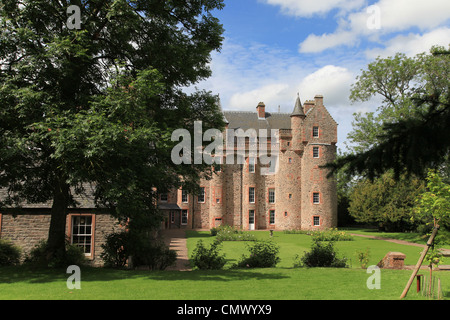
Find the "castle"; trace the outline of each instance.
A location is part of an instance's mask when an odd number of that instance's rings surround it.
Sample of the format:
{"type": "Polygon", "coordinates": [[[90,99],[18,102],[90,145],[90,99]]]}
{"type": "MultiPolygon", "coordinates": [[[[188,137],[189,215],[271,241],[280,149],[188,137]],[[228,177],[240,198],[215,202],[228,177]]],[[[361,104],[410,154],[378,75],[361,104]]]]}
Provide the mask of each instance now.
{"type": "Polygon", "coordinates": [[[303,106],[298,96],[292,113],[266,113],[264,102],[260,102],[256,108],[256,112],[241,112],[227,111],[223,112],[226,129],[268,129],[279,129],[278,158],[278,168],[273,174],[265,175],[260,174],[261,165],[256,158],[250,158],[247,141],[243,164],[224,164],[215,172],[210,180],[201,179],[200,184],[201,190],[199,195],[194,196],[183,190],[176,190],[159,196],[159,207],[166,212],[163,228],[209,229],[224,224],[247,230],[271,229],[276,230],[298,229],[307,230],[337,227],[337,193],[335,180],[327,177],[327,170],[320,167],[335,159],[337,138],[337,124],[329,114],[323,103],[323,96],[317,95],[314,99],[306,101],[303,106]]]}
{"type": "MultiPolygon", "coordinates": [[[[222,112],[228,129],[278,129],[278,168],[272,174],[264,175],[260,174],[261,165],[255,158],[249,157],[248,144],[244,144],[243,159],[232,164],[225,164],[216,170],[211,179],[200,179],[201,192],[197,195],[193,195],[184,190],[174,190],[165,194],[159,194],[158,206],[165,216],[161,228],[209,229],[224,224],[247,230],[277,230],[296,229],[309,230],[337,227],[337,195],[335,179],[327,179],[327,170],[321,166],[335,159],[337,138],[337,125],[324,106],[322,96],[316,96],[314,100],[306,101],[303,106],[298,96],[292,113],[272,113],[266,112],[264,103],[259,103],[255,112],[222,112]]],[[[70,208],[66,220],[66,234],[71,244],[75,244],[82,248],[87,259],[94,265],[102,265],[101,253],[105,238],[111,232],[124,229],[108,211],[96,208],[92,195],[94,190],[86,189],[87,195],[77,195],[75,200],[78,204],[76,208],[70,208]]],[[[4,208],[0,212],[0,238],[10,240],[27,254],[42,240],[47,239],[50,223],[52,202],[25,204],[20,209],[4,208]]],[[[0,188],[0,198],[6,198],[8,190],[0,188]]]]}

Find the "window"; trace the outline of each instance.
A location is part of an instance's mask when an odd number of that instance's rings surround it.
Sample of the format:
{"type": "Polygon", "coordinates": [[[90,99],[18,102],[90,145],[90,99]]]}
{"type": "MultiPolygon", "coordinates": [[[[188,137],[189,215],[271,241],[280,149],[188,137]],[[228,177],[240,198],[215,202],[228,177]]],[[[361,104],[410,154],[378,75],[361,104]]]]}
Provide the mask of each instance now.
{"type": "Polygon", "coordinates": [[[181,217],[181,225],[187,225],[188,221],[188,210],[182,210],[181,217]]]}
{"type": "Polygon", "coordinates": [[[319,147],[313,147],[313,158],[319,158],[319,147]]]}
{"type": "Polygon", "coordinates": [[[92,233],[93,219],[92,215],[88,216],[72,216],[72,221],[71,244],[75,245],[81,248],[84,254],[88,256],[92,255],[92,233]]]}
{"type": "Polygon", "coordinates": [[[288,158],[288,162],[291,163],[292,163],[292,158],[288,158]]]}
{"type": "Polygon", "coordinates": [[[289,194],[289,199],[292,199],[292,194],[289,194]]]}
{"type": "Polygon", "coordinates": [[[319,204],[320,202],[320,193],[315,192],[314,194],[313,192],[313,204],[319,204]]]}
{"type": "Polygon", "coordinates": [[[320,226],[320,217],[318,216],[313,216],[313,226],[320,226]]]}
{"type": "Polygon", "coordinates": [[[255,222],[255,211],[253,210],[249,210],[249,224],[254,224],[255,222]]]}
{"type": "Polygon", "coordinates": [[[184,203],[188,203],[188,194],[187,190],[182,190],[182,202],[184,203]]]}
{"type": "Polygon", "coordinates": [[[271,188],[272,189],[269,189],[268,193],[269,203],[275,203],[275,189],[271,188]]]}
{"type": "Polygon", "coordinates": [[[161,202],[167,202],[168,200],[168,194],[166,193],[162,193],[161,192],[160,197],[161,202]]]}
{"type": "Polygon", "coordinates": [[[215,202],[218,204],[222,203],[222,187],[216,186],[212,188],[212,196],[215,202]]]}
{"type": "Polygon", "coordinates": [[[288,140],[287,145],[288,146],[290,146],[290,142],[288,140]]]}
{"type": "Polygon", "coordinates": [[[200,203],[204,203],[205,201],[205,187],[201,187],[200,190],[200,192],[198,196],[198,202],[200,203]]]}
{"type": "Polygon", "coordinates": [[[312,133],[314,138],[318,138],[319,136],[319,127],[315,126],[313,127],[313,131],[312,133]]]}
{"type": "Polygon", "coordinates": [[[255,158],[249,158],[249,172],[251,173],[255,173],[255,158]]]}
{"type": "Polygon", "coordinates": [[[284,213],[285,218],[286,217],[288,216],[288,212],[286,210],[284,213]]]}
{"type": "Polygon", "coordinates": [[[249,202],[251,203],[255,203],[255,188],[253,187],[249,187],[249,202]]]}
{"type": "Polygon", "coordinates": [[[274,223],[275,225],[275,210],[270,210],[269,213],[269,223],[273,225],[274,223]]]}

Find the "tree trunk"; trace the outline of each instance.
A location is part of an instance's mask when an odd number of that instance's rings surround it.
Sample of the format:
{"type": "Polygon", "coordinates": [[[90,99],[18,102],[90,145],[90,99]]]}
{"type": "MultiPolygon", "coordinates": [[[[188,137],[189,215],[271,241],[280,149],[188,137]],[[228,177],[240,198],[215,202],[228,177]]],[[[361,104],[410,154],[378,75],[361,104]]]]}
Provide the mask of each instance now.
{"type": "Polygon", "coordinates": [[[65,255],[66,218],[68,212],[69,196],[69,187],[62,179],[57,182],[54,190],[53,203],[51,210],[51,218],[48,236],[47,253],[46,257],[48,262],[56,260],[60,262],[64,261],[65,255]]]}

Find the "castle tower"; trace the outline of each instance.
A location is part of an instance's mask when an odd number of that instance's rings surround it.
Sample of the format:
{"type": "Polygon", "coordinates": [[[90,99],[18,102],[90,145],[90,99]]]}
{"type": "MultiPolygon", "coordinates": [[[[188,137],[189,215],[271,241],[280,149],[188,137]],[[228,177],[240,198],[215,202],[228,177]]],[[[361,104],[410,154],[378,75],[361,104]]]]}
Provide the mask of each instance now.
{"type": "Polygon", "coordinates": [[[289,114],[290,128],[290,134],[286,135],[283,132],[282,135],[285,140],[280,143],[279,164],[279,170],[275,177],[275,188],[277,197],[275,205],[276,224],[276,228],[281,230],[292,229],[301,229],[301,216],[302,212],[301,203],[302,178],[301,173],[303,152],[304,148],[303,139],[304,141],[303,127],[306,116],[303,109],[299,95],[298,95],[294,105],[293,113],[289,114]]]}
{"type": "Polygon", "coordinates": [[[328,112],[323,103],[323,96],[317,95],[313,101],[307,101],[304,109],[308,109],[306,117],[303,123],[304,137],[304,150],[302,160],[302,196],[301,205],[302,209],[301,224],[301,228],[305,230],[311,230],[337,227],[337,191],[336,182],[333,177],[327,178],[328,170],[322,167],[324,165],[334,160],[336,155],[337,131],[337,124],[328,112]]]}

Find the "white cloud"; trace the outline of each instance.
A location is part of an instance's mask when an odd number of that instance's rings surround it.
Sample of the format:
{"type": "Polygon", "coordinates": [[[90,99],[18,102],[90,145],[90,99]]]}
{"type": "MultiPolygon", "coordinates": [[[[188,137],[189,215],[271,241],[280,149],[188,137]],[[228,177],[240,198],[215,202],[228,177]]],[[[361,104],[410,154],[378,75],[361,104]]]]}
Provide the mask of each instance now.
{"type": "Polygon", "coordinates": [[[228,109],[237,110],[241,110],[245,109],[250,111],[254,111],[259,101],[263,101],[266,105],[267,111],[275,111],[282,97],[288,95],[288,96],[292,95],[292,91],[291,84],[285,83],[275,83],[267,85],[245,92],[239,92],[232,95],[229,102],[228,109]]]}
{"type": "Polygon", "coordinates": [[[355,9],[360,7],[364,4],[365,0],[317,0],[313,1],[309,0],[264,0],[264,2],[271,5],[280,6],[283,13],[294,16],[301,17],[310,17],[317,14],[321,15],[330,12],[331,10],[338,9],[341,11],[346,11],[355,9]]]}
{"type": "Polygon", "coordinates": [[[341,45],[347,45],[354,44],[357,38],[355,33],[346,31],[336,33],[328,34],[323,34],[319,36],[312,34],[307,37],[299,46],[299,53],[314,53],[321,52],[328,49],[341,45]]]}
{"type": "Polygon", "coordinates": [[[312,73],[305,77],[301,82],[299,86],[300,94],[305,99],[310,99],[316,95],[319,94],[324,96],[324,104],[332,106],[344,106],[349,104],[349,89],[355,78],[354,73],[345,68],[332,65],[327,65],[312,73]]]}
{"type": "Polygon", "coordinates": [[[380,37],[392,34],[396,32],[403,32],[416,28],[424,32],[428,32],[445,24],[450,20],[450,1],[446,0],[380,0],[368,8],[375,8],[376,11],[369,10],[365,7],[357,11],[350,12],[338,21],[338,25],[334,32],[320,35],[310,34],[299,46],[299,52],[304,53],[319,52],[342,45],[351,46],[364,38],[372,42],[376,42],[380,41],[380,37]],[[373,27],[372,22],[375,20],[379,21],[379,27],[373,27]]]}
{"type": "Polygon", "coordinates": [[[387,41],[385,48],[379,48],[367,50],[365,55],[370,59],[374,59],[379,56],[385,58],[389,56],[394,56],[396,52],[401,52],[411,57],[423,52],[429,52],[429,49],[434,45],[448,47],[450,40],[450,28],[446,27],[442,27],[421,35],[419,34],[410,33],[407,35],[400,35],[387,41]]]}
{"type": "Polygon", "coordinates": [[[225,110],[231,110],[254,111],[258,102],[263,101],[268,111],[277,111],[279,104],[285,113],[294,106],[298,84],[304,76],[311,72],[311,67],[305,67],[305,63],[297,56],[293,56],[292,53],[261,44],[238,45],[227,38],[220,53],[213,53],[211,67],[213,74],[210,78],[196,86],[220,94],[222,105],[225,110]]]}
{"type": "Polygon", "coordinates": [[[425,1],[421,0],[381,0],[374,5],[380,6],[382,29],[386,29],[387,31],[406,30],[412,27],[417,27],[422,30],[434,28],[446,22],[450,17],[450,1],[446,0],[429,0],[425,1]]]}

